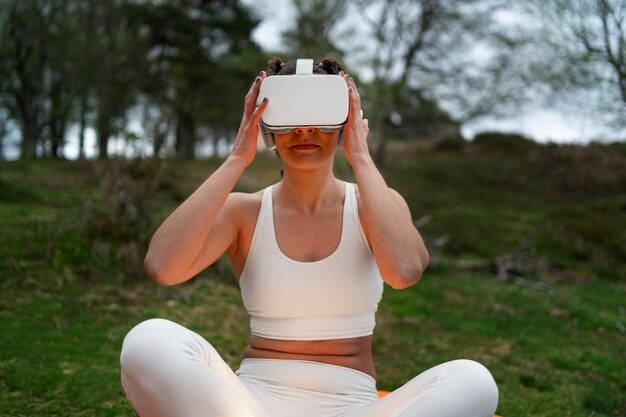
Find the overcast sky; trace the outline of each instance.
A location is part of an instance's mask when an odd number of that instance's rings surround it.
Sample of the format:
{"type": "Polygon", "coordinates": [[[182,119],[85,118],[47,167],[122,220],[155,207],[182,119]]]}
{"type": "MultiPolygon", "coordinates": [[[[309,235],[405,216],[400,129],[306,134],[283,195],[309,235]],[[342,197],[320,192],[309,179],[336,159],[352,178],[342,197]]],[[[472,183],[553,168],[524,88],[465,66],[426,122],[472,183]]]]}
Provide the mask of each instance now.
{"type": "MultiPolygon", "coordinates": [[[[619,133],[602,125],[598,125],[592,117],[584,114],[566,114],[564,110],[545,109],[528,106],[513,117],[496,119],[491,117],[462,126],[462,132],[466,138],[472,138],[478,132],[488,130],[521,133],[540,142],[579,143],[583,143],[604,138],[615,139],[619,137],[626,138],[626,132],[619,133]]],[[[293,17],[290,5],[292,0],[243,0],[244,3],[253,7],[263,20],[253,34],[254,39],[266,50],[281,50],[282,46],[280,36],[280,32],[293,17]]],[[[367,74],[359,73],[367,79],[367,74]]]]}

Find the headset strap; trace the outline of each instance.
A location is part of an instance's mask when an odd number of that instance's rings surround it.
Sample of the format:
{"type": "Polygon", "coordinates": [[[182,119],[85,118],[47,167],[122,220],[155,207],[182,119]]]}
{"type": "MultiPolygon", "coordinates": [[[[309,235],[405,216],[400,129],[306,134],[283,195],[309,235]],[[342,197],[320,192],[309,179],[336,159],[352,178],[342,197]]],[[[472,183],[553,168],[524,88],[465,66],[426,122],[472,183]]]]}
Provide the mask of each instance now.
{"type": "Polygon", "coordinates": [[[297,59],[296,64],[296,75],[309,75],[313,74],[313,63],[314,63],[313,59],[297,59]]]}

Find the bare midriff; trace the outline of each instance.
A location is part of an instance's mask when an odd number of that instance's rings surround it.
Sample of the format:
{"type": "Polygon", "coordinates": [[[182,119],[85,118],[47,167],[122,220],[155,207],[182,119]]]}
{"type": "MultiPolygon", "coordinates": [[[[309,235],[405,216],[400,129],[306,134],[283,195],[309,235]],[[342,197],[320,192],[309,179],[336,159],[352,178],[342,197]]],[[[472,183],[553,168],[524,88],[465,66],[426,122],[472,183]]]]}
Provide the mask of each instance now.
{"type": "Polygon", "coordinates": [[[353,338],[312,341],[299,341],[270,339],[255,335],[250,335],[248,346],[243,351],[243,358],[283,359],[302,360],[319,362],[356,369],[369,375],[376,379],[376,374],[372,354],[372,336],[365,336],[353,338]]]}

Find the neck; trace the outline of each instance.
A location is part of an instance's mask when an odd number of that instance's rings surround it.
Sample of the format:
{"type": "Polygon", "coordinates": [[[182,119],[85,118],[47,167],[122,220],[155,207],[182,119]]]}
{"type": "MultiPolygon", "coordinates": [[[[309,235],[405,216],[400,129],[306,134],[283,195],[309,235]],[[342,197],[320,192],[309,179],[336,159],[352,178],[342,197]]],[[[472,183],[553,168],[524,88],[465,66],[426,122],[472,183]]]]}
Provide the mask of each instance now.
{"type": "Polygon", "coordinates": [[[285,166],[283,180],[278,184],[277,191],[280,195],[282,200],[306,212],[311,212],[321,207],[325,202],[339,198],[343,198],[343,191],[341,182],[333,175],[332,168],[327,169],[300,170],[285,166]]]}

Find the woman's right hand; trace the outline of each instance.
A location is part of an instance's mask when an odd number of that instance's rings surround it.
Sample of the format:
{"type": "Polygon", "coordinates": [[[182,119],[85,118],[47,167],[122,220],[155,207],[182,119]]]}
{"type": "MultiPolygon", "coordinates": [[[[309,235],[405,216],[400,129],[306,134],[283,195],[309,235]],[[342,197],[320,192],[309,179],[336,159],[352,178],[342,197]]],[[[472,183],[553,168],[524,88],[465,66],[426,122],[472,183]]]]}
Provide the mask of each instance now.
{"type": "Polygon", "coordinates": [[[257,140],[259,128],[259,123],[263,113],[267,107],[269,102],[266,98],[257,108],[256,103],[261,84],[267,75],[263,70],[252,84],[245,98],[244,107],[244,111],[236,139],[230,154],[231,157],[240,158],[247,166],[252,162],[256,154],[257,140]]]}

